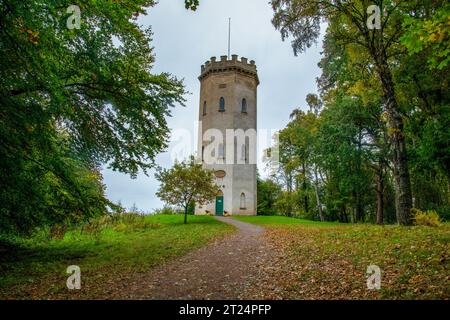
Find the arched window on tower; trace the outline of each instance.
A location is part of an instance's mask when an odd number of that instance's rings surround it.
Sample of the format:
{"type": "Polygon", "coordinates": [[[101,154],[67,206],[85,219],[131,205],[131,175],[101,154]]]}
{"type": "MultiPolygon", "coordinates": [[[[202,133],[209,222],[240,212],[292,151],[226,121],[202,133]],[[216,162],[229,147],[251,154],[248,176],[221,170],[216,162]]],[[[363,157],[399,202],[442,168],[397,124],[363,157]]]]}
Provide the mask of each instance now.
{"type": "Polygon", "coordinates": [[[241,111],[243,113],[247,113],[247,102],[245,98],[243,100],[242,98],[241,111]]]}
{"type": "Polygon", "coordinates": [[[246,209],[246,198],[245,193],[241,193],[240,198],[240,209],[246,209]]]}
{"type": "Polygon", "coordinates": [[[206,101],[204,101],[203,108],[203,115],[204,117],[207,113],[207,105],[206,101]]]}
{"type": "Polygon", "coordinates": [[[224,112],[225,110],[225,100],[222,96],[220,99],[219,106],[219,112],[224,112]]]}

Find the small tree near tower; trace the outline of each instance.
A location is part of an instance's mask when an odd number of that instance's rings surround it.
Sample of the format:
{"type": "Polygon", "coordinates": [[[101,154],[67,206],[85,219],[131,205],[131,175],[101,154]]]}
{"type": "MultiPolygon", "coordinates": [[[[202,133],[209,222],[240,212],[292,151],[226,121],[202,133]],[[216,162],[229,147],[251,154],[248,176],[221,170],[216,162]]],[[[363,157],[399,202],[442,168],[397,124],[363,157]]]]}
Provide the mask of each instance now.
{"type": "Polygon", "coordinates": [[[213,200],[216,196],[219,190],[214,181],[214,175],[213,171],[203,169],[202,165],[195,163],[194,156],[189,159],[180,163],[176,163],[172,168],[168,169],[159,168],[155,176],[157,180],[161,183],[156,195],[163,201],[170,205],[181,206],[184,210],[184,223],[187,224],[187,219],[189,204],[193,201],[197,204],[202,205],[213,200]]]}

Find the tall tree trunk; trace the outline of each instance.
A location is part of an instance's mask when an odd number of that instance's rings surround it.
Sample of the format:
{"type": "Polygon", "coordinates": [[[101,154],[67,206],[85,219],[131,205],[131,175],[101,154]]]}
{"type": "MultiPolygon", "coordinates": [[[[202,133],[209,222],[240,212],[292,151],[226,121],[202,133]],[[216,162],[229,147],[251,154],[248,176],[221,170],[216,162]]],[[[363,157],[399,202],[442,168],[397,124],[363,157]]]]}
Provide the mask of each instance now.
{"type": "Polygon", "coordinates": [[[450,204],[450,175],[448,175],[447,178],[447,203],[450,204]]]}
{"type": "Polygon", "coordinates": [[[339,216],[339,221],[343,223],[348,223],[348,219],[346,210],[346,206],[343,202],[341,205],[341,208],[339,216]]]}
{"type": "Polygon", "coordinates": [[[287,173],[286,178],[287,188],[287,190],[290,194],[292,191],[292,177],[290,173],[287,173]]]}
{"type": "MultiPolygon", "coordinates": [[[[359,182],[358,180],[358,185],[356,185],[356,189],[354,189],[355,206],[356,214],[356,221],[361,223],[364,219],[364,213],[361,196],[361,189],[359,186],[359,182]]],[[[356,172],[358,176],[362,176],[361,169],[361,165],[362,159],[361,161],[362,137],[362,130],[360,127],[359,129],[357,147],[358,153],[357,151],[356,166],[356,172]]]]}
{"type": "Polygon", "coordinates": [[[308,197],[306,194],[304,197],[304,201],[305,213],[308,213],[309,210],[308,197]]]}
{"type": "Polygon", "coordinates": [[[363,207],[361,201],[361,197],[359,191],[354,191],[353,194],[353,196],[355,200],[355,209],[354,207],[355,213],[355,218],[356,222],[362,222],[363,220],[363,214],[364,216],[363,207]]]}
{"type": "Polygon", "coordinates": [[[389,132],[391,136],[393,144],[393,158],[395,189],[395,200],[397,223],[404,225],[410,225],[412,222],[411,218],[412,198],[410,178],[408,167],[407,153],[405,140],[403,120],[401,116],[395,94],[394,85],[391,72],[389,68],[385,52],[378,54],[377,52],[373,57],[376,62],[376,70],[381,80],[383,93],[385,101],[385,107],[389,117],[389,132]]]}
{"type": "Polygon", "coordinates": [[[383,173],[383,169],[380,162],[380,166],[377,168],[376,175],[376,186],[377,202],[376,219],[376,223],[380,225],[383,224],[384,206],[384,190],[383,173]]]}
{"type": "Polygon", "coordinates": [[[343,204],[343,208],[344,222],[347,223],[348,223],[348,217],[347,213],[346,206],[347,205],[343,204]]]}
{"type": "Polygon", "coordinates": [[[185,208],[184,223],[185,224],[187,224],[187,220],[188,210],[188,205],[186,205],[185,208]]]}
{"type": "Polygon", "coordinates": [[[318,210],[319,212],[319,216],[321,221],[324,222],[325,220],[322,209],[322,205],[320,199],[319,193],[318,182],[317,168],[315,167],[314,171],[315,177],[315,183],[314,181],[316,199],[317,203],[318,210]]]}
{"type": "Polygon", "coordinates": [[[350,209],[349,212],[350,210],[350,221],[353,225],[355,223],[355,219],[354,210],[350,209]]]}

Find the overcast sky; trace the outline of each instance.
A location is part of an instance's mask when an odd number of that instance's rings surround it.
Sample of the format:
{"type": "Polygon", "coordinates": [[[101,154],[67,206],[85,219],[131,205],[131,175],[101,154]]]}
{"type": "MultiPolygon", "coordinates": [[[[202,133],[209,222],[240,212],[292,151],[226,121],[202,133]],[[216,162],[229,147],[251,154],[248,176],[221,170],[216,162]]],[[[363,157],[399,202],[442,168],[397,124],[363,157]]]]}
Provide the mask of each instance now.
{"type": "MultiPolygon", "coordinates": [[[[258,90],[258,129],[277,130],[283,128],[289,120],[289,115],[294,107],[304,107],[306,94],[317,92],[315,79],[321,74],[317,64],[320,60],[321,42],[296,58],[288,40],[282,43],[280,35],[271,24],[272,10],[267,0],[201,0],[199,8],[194,12],[185,10],[183,0],[160,0],[159,4],[149,10],[148,15],[140,18],[139,22],[145,26],[151,26],[154,34],[152,43],[157,58],[153,73],[168,72],[180,79],[184,79],[185,89],[191,93],[185,97],[187,101],[185,107],[177,106],[172,110],[172,117],[168,119],[169,127],[175,132],[185,132],[183,145],[195,151],[196,141],[200,83],[197,78],[200,72],[200,66],[212,56],[226,55],[228,43],[228,18],[232,18],[231,31],[231,53],[256,61],[260,83],[258,90]]],[[[104,170],[104,182],[107,187],[107,196],[114,201],[120,201],[128,209],[134,204],[141,210],[148,211],[162,207],[163,203],[154,195],[159,185],[151,171],[148,177],[142,174],[133,180],[129,176],[108,170],[104,170]]],[[[171,167],[171,154],[180,141],[173,137],[176,141],[172,142],[167,151],[158,156],[157,163],[164,167],[171,167]]]]}

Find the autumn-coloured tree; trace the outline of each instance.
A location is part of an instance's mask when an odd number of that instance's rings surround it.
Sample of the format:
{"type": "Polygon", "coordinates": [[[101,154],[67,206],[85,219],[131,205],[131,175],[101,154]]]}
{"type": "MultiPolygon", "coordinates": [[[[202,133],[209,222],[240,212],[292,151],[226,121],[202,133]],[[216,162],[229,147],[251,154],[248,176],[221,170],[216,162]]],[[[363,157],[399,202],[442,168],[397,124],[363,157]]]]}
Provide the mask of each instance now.
{"type": "MultiPolygon", "coordinates": [[[[450,6],[442,1],[428,2],[390,1],[359,1],[281,0],[272,2],[275,13],[273,23],[281,31],[283,38],[293,37],[292,45],[297,54],[316,42],[321,31],[320,22],[327,22],[324,36],[322,58],[319,65],[323,73],[317,80],[321,101],[309,94],[307,101],[310,106],[310,116],[314,113],[317,117],[317,132],[313,135],[309,134],[303,121],[306,108],[293,110],[291,121],[280,133],[280,173],[301,177],[302,184],[285,187],[298,194],[298,199],[309,194],[314,181],[320,181],[319,192],[323,199],[326,219],[348,222],[347,215],[353,222],[369,221],[381,224],[396,221],[401,224],[410,224],[410,206],[423,209],[436,209],[442,217],[448,217],[450,181],[449,104],[448,14],[450,6]],[[320,179],[304,175],[303,164],[297,160],[306,157],[302,150],[310,150],[320,179]],[[369,27],[369,6],[374,4],[380,8],[381,26],[373,29],[369,27]]],[[[302,215],[308,206],[304,205],[304,210],[296,213],[302,215]]],[[[303,198],[306,205],[308,198],[303,198]]]]}
{"type": "Polygon", "coordinates": [[[393,149],[394,178],[396,187],[396,209],[398,223],[406,225],[411,224],[411,218],[412,196],[404,129],[404,122],[399,104],[397,99],[390,59],[398,50],[398,44],[402,31],[402,16],[413,10],[406,2],[398,1],[372,1],[384,14],[380,27],[370,28],[369,20],[368,7],[371,3],[362,0],[342,1],[307,0],[296,1],[290,0],[271,0],[274,11],[273,25],[281,32],[283,39],[293,35],[292,44],[295,54],[303,51],[316,41],[320,33],[320,24],[323,20],[333,23],[340,28],[332,29],[337,35],[341,44],[353,44],[368,55],[378,77],[383,93],[385,109],[388,116],[389,128],[393,149]]]}
{"type": "Polygon", "coordinates": [[[159,169],[155,176],[161,184],[159,189],[156,194],[159,198],[168,204],[177,206],[181,206],[184,210],[184,222],[186,225],[189,206],[193,201],[197,204],[202,205],[214,199],[219,190],[214,181],[214,175],[213,171],[203,169],[201,164],[195,163],[194,157],[179,163],[175,163],[173,167],[169,169],[159,169]]]}

